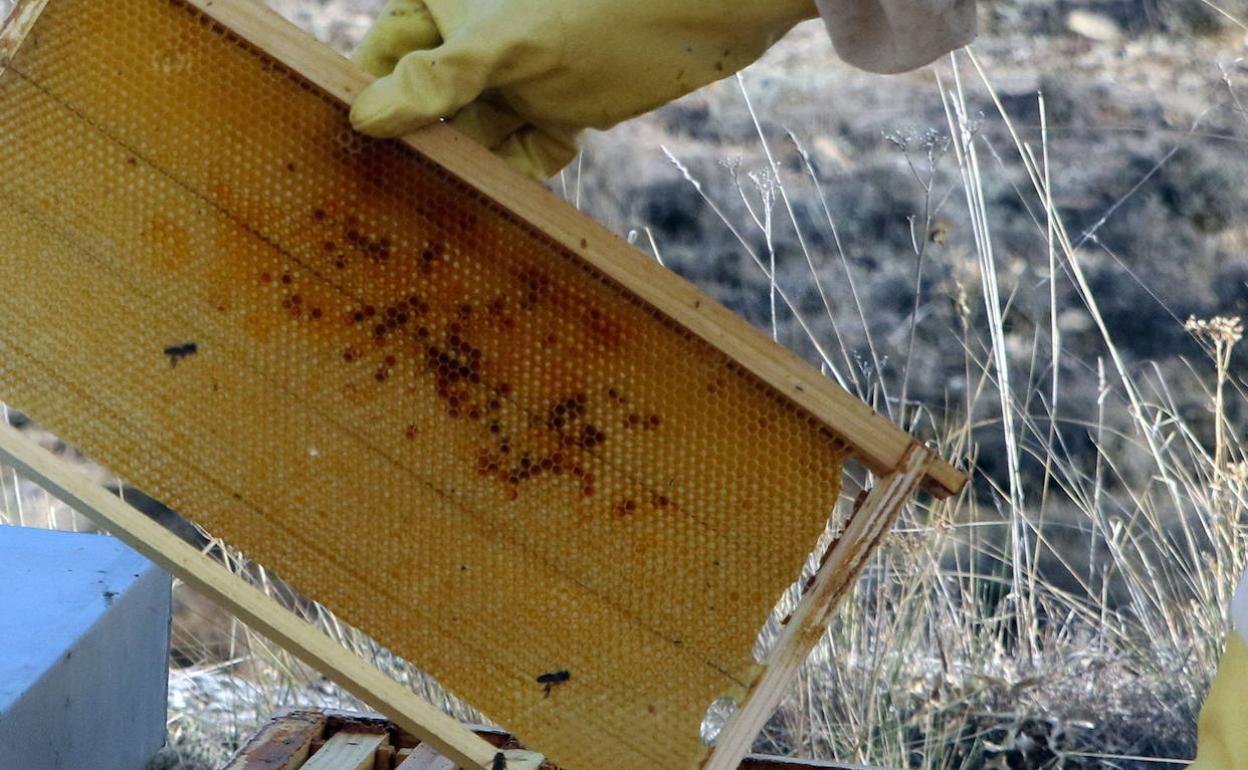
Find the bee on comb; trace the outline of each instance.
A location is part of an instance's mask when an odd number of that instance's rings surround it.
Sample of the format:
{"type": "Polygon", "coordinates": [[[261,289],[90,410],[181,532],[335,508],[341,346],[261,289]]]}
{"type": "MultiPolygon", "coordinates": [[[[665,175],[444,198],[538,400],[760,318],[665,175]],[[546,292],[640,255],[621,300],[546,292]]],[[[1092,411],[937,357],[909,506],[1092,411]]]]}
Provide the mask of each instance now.
{"type": "Polygon", "coordinates": [[[169,346],[164,349],[164,355],[168,357],[171,363],[171,367],[175,367],[182,360],[198,353],[199,349],[197,343],[191,342],[169,346]]]}
{"type": "Polygon", "coordinates": [[[570,680],[571,676],[569,671],[564,670],[554,672],[546,673],[540,675],[535,679],[538,683],[544,685],[544,697],[549,698],[554,687],[563,684],[570,680]]]}

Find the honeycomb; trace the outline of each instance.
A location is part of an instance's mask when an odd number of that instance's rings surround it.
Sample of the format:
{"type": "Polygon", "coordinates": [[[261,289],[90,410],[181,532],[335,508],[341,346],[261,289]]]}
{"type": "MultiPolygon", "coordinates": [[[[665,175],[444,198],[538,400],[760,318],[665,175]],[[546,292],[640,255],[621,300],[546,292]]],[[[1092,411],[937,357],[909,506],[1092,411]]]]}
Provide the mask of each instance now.
{"type": "Polygon", "coordinates": [[[823,424],[551,239],[402,143],[373,140],[351,132],[345,106],[198,10],[178,0],[51,0],[32,28],[0,45],[0,397],[295,584],[567,768],[695,768],[707,754],[698,727],[713,700],[743,694],[761,673],[751,654],[757,632],[834,514],[847,448],[823,424]]]}

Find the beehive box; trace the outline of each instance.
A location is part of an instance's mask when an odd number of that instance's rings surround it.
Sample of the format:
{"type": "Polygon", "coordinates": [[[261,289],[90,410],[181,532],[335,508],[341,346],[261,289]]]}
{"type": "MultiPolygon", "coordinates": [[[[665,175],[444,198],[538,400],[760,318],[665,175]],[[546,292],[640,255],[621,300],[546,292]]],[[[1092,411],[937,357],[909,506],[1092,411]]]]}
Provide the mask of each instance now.
{"type": "Polygon", "coordinates": [[[725,696],[745,702],[730,742],[738,757],[823,627],[826,614],[919,478],[946,494],[960,488],[962,477],[880,417],[710,299],[443,126],[402,141],[373,141],[350,131],[345,105],[367,79],[350,65],[246,0],[23,0],[0,39],[0,391],[0,395],[114,471],[271,569],[569,768],[694,768],[708,757],[698,729],[709,704],[725,696]],[[840,534],[826,576],[782,644],[785,665],[763,669],[752,655],[757,632],[828,526],[840,534]],[[837,506],[842,466],[851,457],[891,479],[858,517],[837,506]],[[571,677],[549,694],[538,678],[562,670],[571,677]]]}
{"type": "Polygon", "coordinates": [[[0,767],[4,770],[78,770],[89,755],[92,770],[141,770],[166,741],[170,606],[170,576],[117,540],[94,535],[0,525],[0,767]]]}
{"type": "MultiPolygon", "coordinates": [[[[385,770],[456,770],[456,766],[435,751],[423,746],[418,739],[381,716],[330,710],[297,709],[281,713],[246,743],[222,770],[385,770]]],[[[738,770],[863,770],[842,764],[751,755],[741,763],[738,770]]],[[[525,749],[524,745],[505,732],[488,728],[476,728],[475,732],[499,750],[525,749]]],[[[540,770],[560,770],[546,761],[540,770]]]]}

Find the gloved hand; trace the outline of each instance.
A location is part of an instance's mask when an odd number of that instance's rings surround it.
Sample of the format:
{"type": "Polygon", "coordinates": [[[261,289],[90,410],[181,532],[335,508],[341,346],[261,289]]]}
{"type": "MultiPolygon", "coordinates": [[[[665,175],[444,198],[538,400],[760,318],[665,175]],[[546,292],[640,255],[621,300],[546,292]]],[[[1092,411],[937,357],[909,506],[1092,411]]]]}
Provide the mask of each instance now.
{"type": "Polygon", "coordinates": [[[355,55],[358,62],[379,79],[357,97],[350,116],[357,130],[380,137],[402,136],[444,117],[456,128],[490,148],[525,173],[540,179],[554,175],[576,156],[580,131],[587,128],[606,129],[748,66],[799,21],[817,16],[814,0],[391,0],[355,55]]]}
{"type": "Polygon", "coordinates": [[[1240,770],[1248,767],[1248,646],[1239,631],[1232,631],[1227,641],[1227,648],[1222,658],[1210,692],[1201,712],[1198,731],[1198,753],[1195,761],[1188,770],[1240,770]]]}

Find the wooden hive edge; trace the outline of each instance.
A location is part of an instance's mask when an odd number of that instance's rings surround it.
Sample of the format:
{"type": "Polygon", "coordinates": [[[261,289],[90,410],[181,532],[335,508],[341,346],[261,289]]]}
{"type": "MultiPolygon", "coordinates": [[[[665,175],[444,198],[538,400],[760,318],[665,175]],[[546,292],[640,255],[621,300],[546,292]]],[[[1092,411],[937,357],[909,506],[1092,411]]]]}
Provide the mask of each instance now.
{"type": "Polygon", "coordinates": [[[327,715],[318,710],[300,710],[285,711],[265,725],[236,752],[223,770],[246,770],[260,766],[270,770],[297,770],[311,752],[314,741],[323,737],[328,721],[327,715]]]}
{"type": "MultiPolygon", "coordinates": [[[[370,730],[387,732],[398,755],[403,755],[420,745],[420,741],[381,714],[353,712],[336,709],[290,708],[279,713],[263,726],[223,770],[242,770],[246,765],[235,765],[242,759],[257,757],[253,747],[263,745],[264,739],[272,740],[270,736],[292,733],[309,724],[319,724],[322,731],[318,734],[322,741],[331,737],[339,730],[370,730]]],[[[846,763],[822,760],[810,760],[754,754],[748,754],[735,770],[884,770],[846,763]]],[[[492,745],[502,747],[521,746],[509,733],[494,727],[477,725],[464,726],[492,745]]],[[[264,765],[266,770],[287,770],[279,766],[274,768],[264,765]]],[[[302,765],[291,765],[290,770],[298,770],[302,765]]]]}

